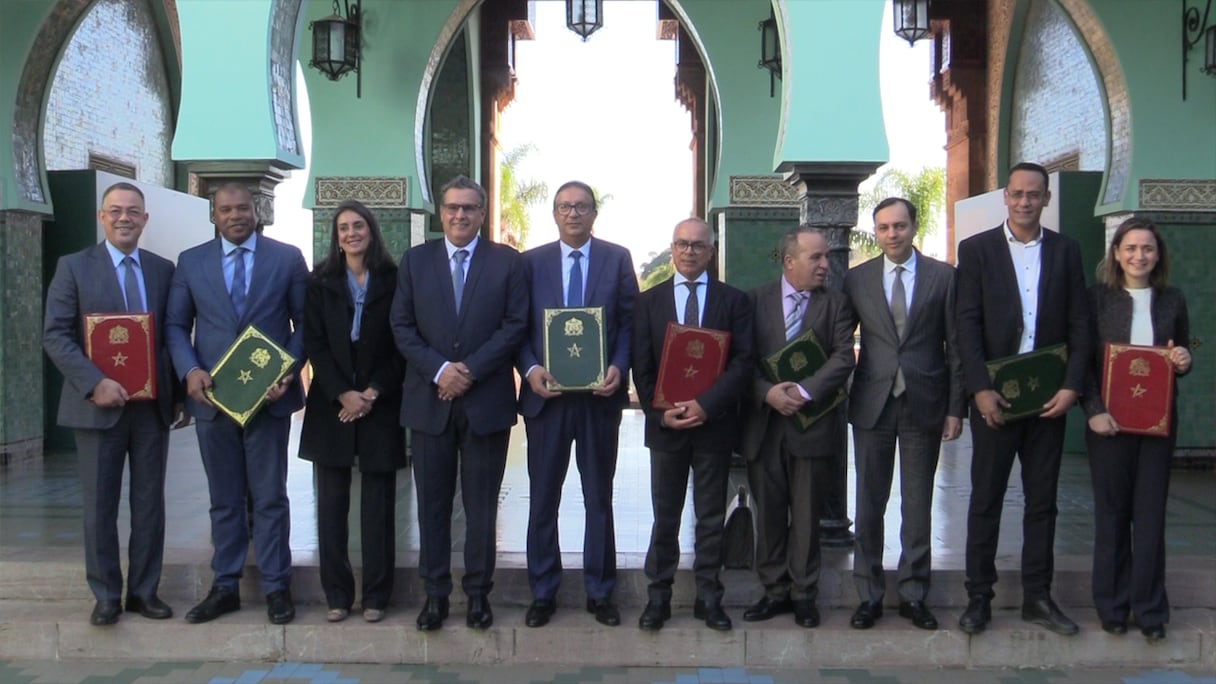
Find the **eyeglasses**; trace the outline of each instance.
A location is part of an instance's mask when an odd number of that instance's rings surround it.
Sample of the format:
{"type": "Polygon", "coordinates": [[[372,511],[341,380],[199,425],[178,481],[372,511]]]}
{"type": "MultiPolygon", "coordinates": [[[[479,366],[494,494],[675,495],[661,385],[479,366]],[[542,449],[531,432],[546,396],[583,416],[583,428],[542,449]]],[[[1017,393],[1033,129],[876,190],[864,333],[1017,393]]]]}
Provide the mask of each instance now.
{"type": "Polygon", "coordinates": [[[143,209],[136,207],[130,207],[125,209],[116,207],[112,207],[103,211],[111,220],[119,220],[125,215],[132,218],[138,218],[142,217],[144,212],[143,209]]]}
{"type": "Polygon", "coordinates": [[[556,205],[555,209],[558,214],[563,215],[568,215],[573,212],[577,215],[585,215],[591,213],[595,208],[593,204],[583,202],[577,203],[560,203],[556,205]]]}
{"type": "Polygon", "coordinates": [[[1032,202],[1038,202],[1044,199],[1045,193],[1040,191],[1030,191],[1026,192],[1020,191],[1013,191],[1007,193],[1010,198],[1015,201],[1020,201],[1024,198],[1032,202]]]}
{"type": "Polygon", "coordinates": [[[478,204],[468,204],[446,203],[441,205],[443,210],[447,213],[455,215],[462,211],[465,213],[471,214],[481,210],[483,208],[478,204]]]}
{"type": "Polygon", "coordinates": [[[678,251],[696,255],[707,251],[711,246],[703,241],[691,242],[684,240],[678,240],[672,243],[673,247],[678,251]]]}

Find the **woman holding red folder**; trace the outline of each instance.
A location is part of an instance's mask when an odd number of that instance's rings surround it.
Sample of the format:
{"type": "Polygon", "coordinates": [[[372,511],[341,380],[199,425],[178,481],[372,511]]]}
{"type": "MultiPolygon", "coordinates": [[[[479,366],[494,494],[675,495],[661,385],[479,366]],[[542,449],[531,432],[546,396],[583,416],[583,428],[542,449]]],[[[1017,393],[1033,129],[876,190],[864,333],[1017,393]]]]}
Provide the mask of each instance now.
{"type": "Polygon", "coordinates": [[[300,442],[300,458],[314,462],[321,583],[328,604],[327,621],[336,622],[346,619],[355,599],[355,581],[348,553],[348,522],[353,468],[361,472],[362,617],[370,623],[382,620],[392,592],[395,567],[395,507],[397,470],[406,466],[403,430],[399,423],[404,362],[397,351],[388,319],[397,280],[397,269],[389,253],[374,215],[361,203],[349,199],[336,207],[327,256],[316,268],[308,284],[305,308],[304,345],[313,371],[300,442]]]}
{"type": "Polygon", "coordinates": [[[1179,289],[1167,286],[1168,258],[1165,243],[1156,225],[1146,220],[1131,217],[1116,229],[1107,253],[1097,272],[1098,282],[1090,290],[1095,363],[1081,404],[1088,418],[1086,441],[1094,490],[1095,538],[1092,583],[1094,601],[1104,631],[1113,634],[1125,634],[1130,612],[1150,643],[1164,639],[1170,610],[1165,588],[1165,513],[1171,461],[1177,433],[1175,400],[1171,399],[1168,437],[1120,433],[1120,427],[1103,403],[1101,390],[1106,342],[1168,348],[1167,359],[1178,377],[1190,371],[1189,328],[1185,299],[1179,289]]]}

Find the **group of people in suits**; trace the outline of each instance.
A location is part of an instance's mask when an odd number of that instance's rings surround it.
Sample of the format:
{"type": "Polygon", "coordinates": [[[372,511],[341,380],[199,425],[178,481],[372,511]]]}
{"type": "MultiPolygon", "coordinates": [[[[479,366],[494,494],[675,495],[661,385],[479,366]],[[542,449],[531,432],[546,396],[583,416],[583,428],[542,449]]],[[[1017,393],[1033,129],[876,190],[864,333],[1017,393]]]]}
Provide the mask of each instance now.
{"type": "Polygon", "coordinates": [[[211,498],[214,584],[186,620],[201,623],[240,608],[239,585],[251,532],[269,619],[278,625],[293,620],[286,478],[288,417],[305,403],[296,372],[268,390],[268,405],[243,427],[221,417],[206,398],[215,362],[249,323],[313,366],[299,456],[314,463],[322,583],[331,623],[345,619],[355,605],[356,587],[347,546],[353,468],[360,469],[364,620],[383,620],[393,590],[396,471],[406,466],[402,427],[411,429],[420,539],[419,570],[426,598],[415,623],[423,632],[440,629],[450,613],[453,500],[459,483],[465,514],[463,590],[471,629],[491,627],[497,508],[511,427],[524,416],[530,484],[527,567],[532,598],[524,624],[539,629],[554,617],[563,570],[557,515],[573,448],[584,500],[583,580],[587,610],[601,625],[619,626],[612,496],[619,434],[630,373],[645,417],[654,521],[644,568],[650,587],[638,627],[657,632],[670,617],[684,499],[691,478],[695,523],[693,616],[715,631],[732,629],[719,576],[731,454],[743,454],[756,511],[756,567],[765,594],[742,614],[749,623],[789,613],[805,628],[818,626],[820,491],[832,456],[844,450],[843,415],[853,424],[857,478],[857,533],[853,573],[860,602],[849,624],[865,630],[882,618],[885,603],[884,522],[898,446],[902,505],[897,585],[899,614],[924,630],[940,626],[929,606],[933,482],[942,441],[957,439],[968,414],[974,448],[966,547],[967,603],[959,628],[976,635],[990,623],[1001,508],[1015,457],[1021,464],[1025,501],[1022,565],[1023,619],[1067,636],[1079,630],[1050,597],[1057,488],[1066,413],[1080,399],[1085,410],[1097,523],[1093,591],[1103,629],[1121,635],[1133,615],[1149,640],[1163,639],[1169,611],[1164,588],[1164,509],[1176,423],[1168,439],[1123,434],[1100,400],[1100,344],[1110,341],[1167,346],[1174,373],[1191,370],[1185,300],[1167,284],[1168,262],[1162,233],[1150,223],[1132,218],[1119,227],[1088,297],[1077,242],[1040,226],[1050,196],[1046,170],[1026,162],[1012,167],[1006,189],[1007,222],[961,242],[957,270],[916,250],[917,208],[905,198],[886,198],[873,211],[875,238],[883,254],[850,270],[840,291],[828,286],[829,240],[816,228],[801,224],[781,237],[779,278],[745,293],[708,275],[715,248],[711,226],[694,217],[676,224],[672,239],[673,276],[640,294],[629,250],[592,236],[598,205],[593,188],[576,180],[560,186],[552,201],[558,240],[523,253],[481,237],[487,204],[485,189],[465,176],[452,179],[438,193],[443,238],[413,247],[394,265],[374,214],[355,200],[336,207],[326,256],[309,277],[299,250],[259,235],[250,190],[236,185],[219,187],[211,202],[218,238],[182,253],[176,266],[136,246],[148,218],[139,188],[122,182],[106,190],[99,215],[107,240],[61,260],[48,292],[44,346],[66,378],[59,422],[75,428],[84,486],[87,576],[96,599],[92,624],[113,624],[123,609],[116,520],[124,461],[130,454],[132,530],[125,608],[155,619],[173,615],[157,594],[163,549],[165,464],[169,431],[184,405],[195,420],[211,498]],[[80,320],[87,311],[152,311],[157,325],[158,402],[131,402],[83,353],[80,320]],[[604,379],[589,391],[562,391],[544,361],[545,309],[600,306],[604,333],[604,379]],[[667,408],[654,407],[665,333],[670,323],[730,333],[724,368],[705,392],[667,408]],[[1069,349],[1065,381],[1036,417],[1006,422],[985,362],[1060,343],[1069,349]],[[758,363],[811,331],[826,360],[795,380],[773,381],[758,363]]]}

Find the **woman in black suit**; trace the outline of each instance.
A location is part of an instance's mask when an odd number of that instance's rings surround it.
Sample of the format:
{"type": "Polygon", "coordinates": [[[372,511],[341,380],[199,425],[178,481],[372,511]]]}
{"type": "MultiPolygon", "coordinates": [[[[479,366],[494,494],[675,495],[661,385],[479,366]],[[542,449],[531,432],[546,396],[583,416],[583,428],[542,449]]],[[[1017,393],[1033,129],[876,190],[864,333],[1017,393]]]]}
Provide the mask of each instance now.
{"type": "Polygon", "coordinates": [[[353,604],[356,585],[348,554],[348,530],[352,469],[357,465],[361,474],[361,527],[363,578],[363,617],[370,622],[382,620],[392,591],[395,565],[395,517],[396,471],[406,465],[403,431],[399,423],[404,362],[397,351],[388,320],[398,271],[389,255],[375,217],[363,204],[350,199],[338,205],[332,224],[328,256],[316,267],[308,285],[305,313],[304,343],[313,371],[300,442],[300,458],[314,462],[321,579],[328,606],[327,620],[334,623],[346,618],[353,604]]]}
{"type": "Polygon", "coordinates": [[[1088,419],[1086,441],[1094,490],[1095,542],[1092,581],[1095,605],[1105,632],[1125,634],[1130,611],[1148,641],[1163,640],[1170,611],[1165,589],[1165,514],[1171,459],[1177,435],[1176,406],[1171,405],[1171,431],[1167,437],[1120,434],[1119,426],[1103,404],[1099,384],[1106,342],[1169,347],[1169,360],[1177,376],[1190,371],[1189,328],[1185,299],[1179,289],[1167,286],[1168,260],[1165,242],[1153,222],[1131,217],[1117,228],[1090,295],[1095,362],[1082,403],[1088,419]]]}

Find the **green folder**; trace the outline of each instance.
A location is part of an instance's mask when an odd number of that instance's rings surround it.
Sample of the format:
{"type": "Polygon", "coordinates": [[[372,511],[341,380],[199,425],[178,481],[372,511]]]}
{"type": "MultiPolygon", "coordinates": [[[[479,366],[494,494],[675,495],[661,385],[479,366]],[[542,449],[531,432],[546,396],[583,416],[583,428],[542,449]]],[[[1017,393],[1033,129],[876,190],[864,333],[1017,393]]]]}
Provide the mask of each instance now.
{"type": "Polygon", "coordinates": [[[1011,405],[1001,411],[1006,421],[1039,415],[1043,410],[1043,406],[1062,386],[1065,378],[1068,355],[1066,344],[1061,343],[1026,353],[988,361],[986,365],[993,388],[1011,405]]]}
{"type": "Polygon", "coordinates": [[[210,372],[213,385],[206,393],[208,398],[217,409],[244,427],[263,405],[267,391],[291,372],[297,361],[293,356],[251,324],[237,338],[210,372]]]}
{"type": "Polygon", "coordinates": [[[585,391],[597,389],[603,384],[606,367],[604,357],[605,345],[603,319],[603,307],[587,307],[583,308],[546,308],[543,313],[544,327],[544,366],[557,382],[549,387],[556,391],[585,391]]]}
{"type": "MultiPolygon", "coordinates": [[[[797,382],[811,376],[825,365],[828,358],[812,329],[809,328],[780,349],[761,360],[762,369],[768,379],[775,383],[790,381],[797,382]]],[[[799,431],[805,432],[809,427],[844,401],[847,395],[845,390],[842,386],[830,398],[815,398],[793,416],[799,431]]]]}

